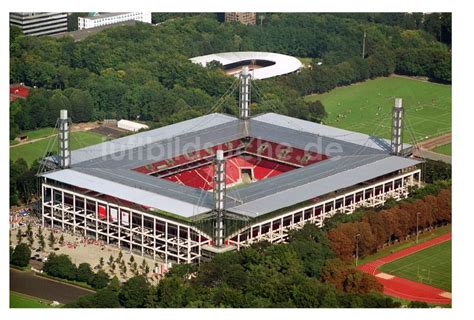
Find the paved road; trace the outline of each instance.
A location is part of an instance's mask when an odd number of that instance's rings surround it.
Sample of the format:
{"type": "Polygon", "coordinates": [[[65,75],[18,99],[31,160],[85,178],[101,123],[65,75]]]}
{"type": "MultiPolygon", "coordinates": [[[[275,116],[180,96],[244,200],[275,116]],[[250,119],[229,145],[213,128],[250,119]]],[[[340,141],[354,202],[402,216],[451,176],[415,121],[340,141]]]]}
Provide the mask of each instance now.
{"type": "Polygon", "coordinates": [[[64,304],[71,302],[84,295],[92,294],[93,291],[70,285],[38,276],[31,272],[24,272],[13,269],[10,269],[10,290],[32,296],[41,298],[52,301],[57,301],[64,304]]]}

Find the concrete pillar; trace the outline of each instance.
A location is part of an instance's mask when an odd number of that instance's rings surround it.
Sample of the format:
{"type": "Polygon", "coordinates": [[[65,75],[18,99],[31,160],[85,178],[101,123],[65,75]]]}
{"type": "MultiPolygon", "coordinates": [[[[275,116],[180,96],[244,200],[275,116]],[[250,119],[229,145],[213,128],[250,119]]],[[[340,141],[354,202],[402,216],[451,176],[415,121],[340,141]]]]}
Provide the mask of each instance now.
{"type": "Polygon", "coordinates": [[[402,98],[395,98],[395,104],[392,111],[392,131],[391,150],[393,155],[401,155],[403,147],[403,113],[404,111],[402,105],[402,98]]]}
{"type": "Polygon", "coordinates": [[[249,72],[248,66],[244,66],[240,75],[239,103],[240,118],[244,120],[248,119],[250,115],[250,87],[251,75],[249,72]]]}

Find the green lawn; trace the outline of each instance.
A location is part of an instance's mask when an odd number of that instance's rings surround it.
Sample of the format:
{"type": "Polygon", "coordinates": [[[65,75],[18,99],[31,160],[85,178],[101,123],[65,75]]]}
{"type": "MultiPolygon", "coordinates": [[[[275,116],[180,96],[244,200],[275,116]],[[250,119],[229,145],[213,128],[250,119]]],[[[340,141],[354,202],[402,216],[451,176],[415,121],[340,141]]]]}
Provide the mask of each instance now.
{"type": "Polygon", "coordinates": [[[43,300],[39,298],[33,297],[26,295],[10,291],[10,308],[50,308],[49,303],[51,302],[43,300]]]}
{"type": "MultiPolygon", "coordinates": [[[[33,140],[35,139],[47,137],[53,134],[54,134],[54,128],[50,127],[45,127],[47,128],[40,128],[40,129],[24,131],[20,133],[20,136],[28,136],[28,140],[33,140]]],[[[14,145],[19,143],[15,140],[10,140],[10,145],[14,145]]]]}
{"type": "Polygon", "coordinates": [[[431,247],[384,265],[379,268],[379,270],[386,273],[415,281],[420,282],[451,292],[451,241],[447,241],[438,245],[431,247]]]}
{"type": "Polygon", "coordinates": [[[445,133],[451,132],[451,85],[438,84],[394,76],[386,78],[379,78],[335,89],[327,93],[316,95],[311,95],[304,97],[308,101],[321,100],[325,107],[328,114],[325,124],[341,128],[378,136],[389,138],[391,130],[391,113],[395,97],[402,97],[407,124],[404,137],[406,143],[412,143],[412,134],[418,141],[445,133]]]}
{"type": "Polygon", "coordinates": [[[432,151],[438,153],[439,153],[451,156],[452,154],[452,145],[451,143],[447,143],[449,144],[442,145],[433,149],[432,151]]]}
{"type": "MultiPolygon", "coordinates": [[[[34,160],[41,158],[44,154],[49,142],[53,145],[54,152],[57,152],[58,148],[58,143],[57,139],[53,144],[54,137],[42,140],[32,143],[16,146],[10,148],[10,159],[14,161],[19,158],[25,159],[30,166],[34,160]]],[[[86,132],[71,132],[71,149],[74,150],[105,141],[103,136],[96,133],[90,132],[84,131],[86,132]]]]}
{"type": "Polygon", "coordinates": [[[46,127],[48,128],[42,128],[34,130],[25,131],[21,132],[20,136],[21,135],[24,135],[28,136],[28,140],[32,140],[49,136],[54,134],[54,128],[50,127],[46,127]]]}

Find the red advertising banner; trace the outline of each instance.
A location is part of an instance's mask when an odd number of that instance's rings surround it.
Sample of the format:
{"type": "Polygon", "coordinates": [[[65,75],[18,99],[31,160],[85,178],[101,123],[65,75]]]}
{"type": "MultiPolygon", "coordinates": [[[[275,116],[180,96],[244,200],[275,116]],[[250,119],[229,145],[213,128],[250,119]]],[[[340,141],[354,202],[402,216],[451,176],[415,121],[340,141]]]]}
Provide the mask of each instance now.
{"type": "Polygon", "coordinates": [[[98,208],[98,215],[99,219],[106,219],[107,216],[106,211],[106,207],[101,205],[99,205],[98,208]]]}

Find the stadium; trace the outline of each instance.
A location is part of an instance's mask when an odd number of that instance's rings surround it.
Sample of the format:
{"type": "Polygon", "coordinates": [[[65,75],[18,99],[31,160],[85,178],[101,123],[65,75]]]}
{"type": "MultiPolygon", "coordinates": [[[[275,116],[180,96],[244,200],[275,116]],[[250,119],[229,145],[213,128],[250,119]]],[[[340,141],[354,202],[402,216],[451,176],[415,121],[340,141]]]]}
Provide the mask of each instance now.
{"type": "Polygon", "coordinates": [[[273,113],[250,115],[250,95],[252,75],[244,66],[239,76],[239,116],[213,113],[164,127],[139,133],[70,152],[69,147],[69,133],[70,121],[65,110],[61,112],[59,123],[59,156],[48,158],[50,171],[41,173],[42,224],[95,239],[141,255],[168,262],[197,263],[218,253],[237,249],[264,240],[274,243],[285,242],[290,230],[298,229],[308,222],[322,227],[325,220],[339,213],[349,214],[360,207],[373,207],[381,205],[391,198],[398,200],[407,197],[411,187],[421,186],[421,162],[411,157],[411,146],[403,143],[403,110],[401,99],[396,99],[393,109],[392,138],[388,140],[273,113]]]}
{"type": "Polygon", "coordinates": [[[196,57],[189,59],[194,63],[199,64],[205,67],[213,61],[217,61],[223,65],[223,69],[226,74],[239,77],[243,67],[247,66],[252,75],[252,79],[265,79],[295,72],[304,66],[302,64],[297,58],[287,55],[269,52],[263,52],[243,51],[241,52],[227,52],[211,54],[203,56],[196,57]]]}

